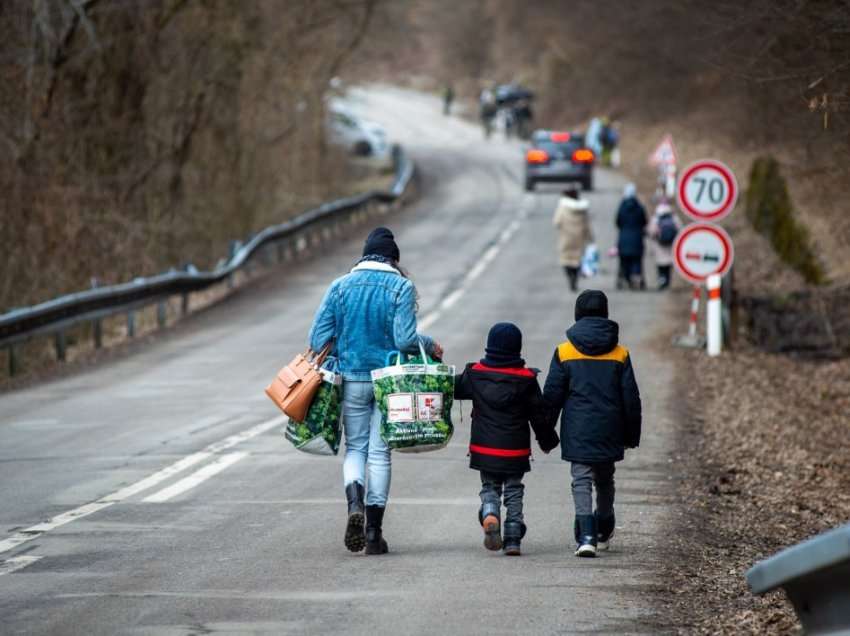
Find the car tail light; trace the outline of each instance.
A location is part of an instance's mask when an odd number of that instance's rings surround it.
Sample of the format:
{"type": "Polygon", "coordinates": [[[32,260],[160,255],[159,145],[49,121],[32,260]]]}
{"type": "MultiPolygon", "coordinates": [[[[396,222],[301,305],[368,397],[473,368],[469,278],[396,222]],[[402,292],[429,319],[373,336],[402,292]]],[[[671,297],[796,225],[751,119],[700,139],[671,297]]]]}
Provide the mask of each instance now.
{"type": "Polygon", "coordinates": [[[550,136],[551,141],[556,142],[566,142],[570,140],[570,133],[566,132],[553,132],[550,136]]]}
{"type": "Polygon", "coordinates": [[[547,163],[549,160],[549,156],[547,152],[543,150],[539,149],[529,149],[526,155],[526,159],[527,163],[532,164],[538,164],[547,163]]]}
{"type": "Polygon", "coordinates": [[[572,161],[575,163],[592,163],[594,160],[594,154],[591,150],[584,148],[574,151],[572,157],[572,161]]]}

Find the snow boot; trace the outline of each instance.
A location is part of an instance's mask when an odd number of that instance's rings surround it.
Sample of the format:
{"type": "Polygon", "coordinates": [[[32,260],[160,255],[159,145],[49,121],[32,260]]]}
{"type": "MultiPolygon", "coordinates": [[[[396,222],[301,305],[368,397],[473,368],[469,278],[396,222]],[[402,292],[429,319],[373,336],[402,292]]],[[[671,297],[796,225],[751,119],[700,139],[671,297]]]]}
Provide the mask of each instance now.
{"type": "Polygon", "coordinates": [[[575,520],[577,549],[576,547],[575,555],[581,557],[595,557],[597,550],[597,539],[596,520],[593,514],[589,515],[577,515],[575,520]]]}
{"type": "Polygon", "coordinates": [[[608,550],[610,546],[610,540],[614,533],[615,527],[615,517],[613,513],[607,517],[600,517],[595,512],[597,531],[597,550],[601,551],[608,550]]]}
{"type": "Polygon", "coordinates": [[[365,554],[372,555],[386,554],[388,551],[388,544],[384,539],[382,533],[382,522],[385,510],[385,507],[374,505],[366,505],[366,536],[365,554]]]}
{"type": "Polygon", "coordinates": [[[345,491],[348,505],[348,517],[345,534],[344,543],[346,547],[349,551],[356,552],[363,550],[366,544],[366,540],[364,530],[364,488],[362,484],[358,482],[352,482],[345,487],[345,491]]]}
{"type": "Polygon", "coordinates": [[[512,556],[521,556],[521,541],[526,532],[526,527],[524,523],[515,521],[506,521],[504,525],[504,533],[503,550],[505,555],[512,556]]]}
{"type": "Polygon", "coordinates": [[[479,511],[479,522],[481,523],[484,533],[484,546],[489,550],[494,551],[501,550],[503,543],[501,534],[500,513],[500,507],[498,504],[488,503],[482,505],[479,511]]]}

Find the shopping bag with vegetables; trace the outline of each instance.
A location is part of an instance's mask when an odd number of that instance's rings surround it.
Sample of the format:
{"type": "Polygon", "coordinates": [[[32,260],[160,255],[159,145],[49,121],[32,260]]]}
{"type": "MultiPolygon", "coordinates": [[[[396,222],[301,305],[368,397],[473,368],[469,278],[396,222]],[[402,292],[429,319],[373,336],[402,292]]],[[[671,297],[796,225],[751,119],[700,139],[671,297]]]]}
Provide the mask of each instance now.
{"type": "Polygon", "coordinates": [[[386,367],[372,371],[375,398],[382,415],[381,435],[390,448],[404,452],[421,452],[441,449],[447,445],[453,433],[451,411],[454,395],[454,366],[435,362],[427,356],[420,341],[420,355],[409,359],[398,352],[392,352],[388,358],[386,367]]]}
{"type": "Polygon", "coordinates": [[[304,420],[299,422],[291,421],[287,424],[285,436],[297,449],[311,454],[328,455],[337,455],[340,446],[342,426],[342,376],[336,373],[336,359],[330,359],[320,370],[322,382],[304,420]]]}

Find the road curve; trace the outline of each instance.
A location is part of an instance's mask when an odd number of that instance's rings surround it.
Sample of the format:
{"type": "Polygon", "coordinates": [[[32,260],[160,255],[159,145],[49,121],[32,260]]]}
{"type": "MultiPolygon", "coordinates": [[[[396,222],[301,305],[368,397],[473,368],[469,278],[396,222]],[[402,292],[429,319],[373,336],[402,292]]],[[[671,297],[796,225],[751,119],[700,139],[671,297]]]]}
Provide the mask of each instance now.
{"type": "MultiPolygon", "coordinates": [[[[664,556],[660,531],[667,513],[672,420],[671,369],[658,336],[667,312],[659,295],[613,291],[613,265],[607,262],[595,285],[610,293],[612,317],[620,321],[622,342],[631,350],[645,405],[645,433],[642,447],[617,468],[618,527],[613,551],[595,560],[573,558],[569,468],[556,454],[537,454],[526,483],[527,534],[519,560],[484,551],[477,519],[479,477],[467,467],[469,407],[455,407],[456,435],[447,450],[414,456],[396,455],[385,531],[392,553],[380,558],[348,554],[341,543],[344,513],[340,460],[298,454],[281,435],[280,418],[261,390],[279,366],[303,346],[312,315],[327,284],[356,260],[367,228],[361,228],[325,255],[257,281],[225,303],[194,316],[141,351],[69,377],[0,396],[0,634],[515,634],[652,632],[655,622],[648,599],[655,563],[664,556]]],[[[382,123],[411,153],[420,171],[421,197],[409,208],[380,220],[396,232],[404,266],[410,270],[420,292],[420,320],[446,348],[448,361],[459,365],[480,357],[489,325],[500,320],[514,321],[525,331],[525,359],[544,370],[571,320],[574,298],[557,263],[551,220],[557,189],[522,192],[520,146],[498,140],[484,142],[477,128],[457,118],[444,118],[436,98],[383,87],[354,92],[354,105],[382,123]]],[[[594,229],[603,251],[614,242],[613,215],[623,181],[618,175],[600,170],[591,200],[594,229]]]]}

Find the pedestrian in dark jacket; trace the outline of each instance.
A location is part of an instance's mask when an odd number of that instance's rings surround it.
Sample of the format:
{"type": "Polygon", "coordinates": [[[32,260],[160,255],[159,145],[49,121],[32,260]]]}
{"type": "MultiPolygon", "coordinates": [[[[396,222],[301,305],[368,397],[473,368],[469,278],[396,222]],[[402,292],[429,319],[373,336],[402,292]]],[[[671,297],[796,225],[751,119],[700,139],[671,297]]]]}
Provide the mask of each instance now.
{"type": "Polygon", "coordinates": [[[521,540],[527,530],[523,521],[523,475],[530,470],[531,445],[529,423],[533,429],[541,449],[547,453],[558,445],[559,440],[548,412],[543,401],[536,370],[527,368],[521,356],[522,334],[512,323],[496,323],[489,332],[484,358],[477,363],[469,363],[462,374],[455,378],[455,399],[473,400],[471,437],[469,447],[470,467],[480,472],[481,482],[479,520],[485,533],[484,546],[491,550],[504,549],[505,555],[520,555],[521,540]],[[506,508],[503,541],[500,526],[502,500],[506,508]]]}
{"type": "Polygon", "coordinates": [[[619,206],[616,221],[618,232],[618,253],[620,261],[620,270],[617,283],[619,289],[623,280],[631,289],[640,288],[645,288],[645,281],[643,275],[644,234],[648,222],[645,209],[638,199],[635,185],[630,183],[625,186],[623,198],[619,206]]]}
{"type": "Polygon", "coordinates": [[[618,324],[608,319],[608,302],[604,292],[587,289],[578,296],[575,307],[575,324],[566,332],[567,340],[558,346],[554,354],[545,384],[544,399],[550,408],[561,409],[561,437],[562,459],[571,462],[572,491],[575,507],[576,556],[595,556],[597,548],[605,550],[614,531],[614,480],[615,462],[624,459],[624,449],[638,447],[641,433],[641,401],[628,350],[618,343],[618,324]],[[597,511],[593,511],[592,490],[595,484],[597,511]]]}

